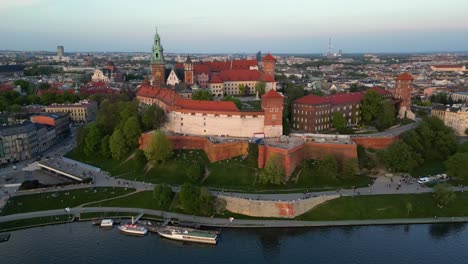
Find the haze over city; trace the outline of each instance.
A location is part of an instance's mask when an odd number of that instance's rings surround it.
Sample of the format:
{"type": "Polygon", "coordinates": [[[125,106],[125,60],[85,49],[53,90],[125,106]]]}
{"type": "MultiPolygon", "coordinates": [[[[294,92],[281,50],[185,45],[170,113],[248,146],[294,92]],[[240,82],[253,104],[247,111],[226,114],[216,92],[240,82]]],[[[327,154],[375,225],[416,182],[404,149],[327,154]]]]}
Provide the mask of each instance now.
{"type": "Polygon", "coordinates": [[[128,1],[118,0],[91,1],[25,0],[1,0],[0,5],[0,50],[54,50],[57,45],[65,45],[68,51],[150,51],[150,44],[156,25],[163,38],[167,52],[211,53],[220,52],[255,52],[261,50],[277,53],[323,53],[327,51],[329,37],[333,38],[333,48],[347,53],[370,52],[412,52],[465,51],[468,41],[468,17],[464,14],[468,7],[468,2],[460,0],[434,1],[415,0],[411,1],[372,1],[368,0],[346,1],[333,0],[329,1],[265,1],[261,0],[217,1],[212,0],[196,1],[183,0],[177,1],[160,1],[138,0],[129,5],[128,1]]]}

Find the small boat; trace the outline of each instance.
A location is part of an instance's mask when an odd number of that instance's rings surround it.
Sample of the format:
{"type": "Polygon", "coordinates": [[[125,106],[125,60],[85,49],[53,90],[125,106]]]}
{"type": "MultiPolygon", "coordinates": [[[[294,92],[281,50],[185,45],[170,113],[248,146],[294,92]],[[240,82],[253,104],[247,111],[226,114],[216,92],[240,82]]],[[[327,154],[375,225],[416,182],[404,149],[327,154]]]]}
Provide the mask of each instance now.
{"type": "Polygon", "coordinates": [[[143,236],[147,234],[148,230],[147,228],[134,224],[127,223],[127,224],[122,225],[118,226],[118,228],[122,233],[132,235],[143,236]]]}
{"type": "Polygon", "coordinates": [[[100,224],[100,227],[103,228],[112,228],[114,224],[113,220],[111,219],[103,219],[100,224]]]}
{"type": "Polygon", "coordinates": [[[197,230],[195,229],[180,227],[168,226],[158,230],[158,234],[163,237],[170,239],[182,241],[195,242],[200,243],[213,244],[217,244],[218,234],[214,232],[197,230]]]}

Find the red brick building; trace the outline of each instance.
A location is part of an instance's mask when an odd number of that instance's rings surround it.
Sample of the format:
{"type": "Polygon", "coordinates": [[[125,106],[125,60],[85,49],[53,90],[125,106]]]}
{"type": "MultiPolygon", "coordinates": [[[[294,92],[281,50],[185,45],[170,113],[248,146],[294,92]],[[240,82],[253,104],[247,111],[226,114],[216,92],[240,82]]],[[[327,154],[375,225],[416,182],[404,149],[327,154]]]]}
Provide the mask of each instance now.
{"type": "MultiPolygon", "coordinates": [[[[330,129],[332,126],[332,117],[334,112],[341,112],[349,125],[352,124],[357,124],[360,120],[360,112],[361,102],[364,96],[364,91],[361,92],[336,94],[322,97],[314,95],[310,95],[300,98],[293,102],[292,117],[292,129],[313,133],[330,129]]],[[[392,95],[390,92],[378,87],[374,87],[373,89],[386,99],[391,99],[392,95]]]]}

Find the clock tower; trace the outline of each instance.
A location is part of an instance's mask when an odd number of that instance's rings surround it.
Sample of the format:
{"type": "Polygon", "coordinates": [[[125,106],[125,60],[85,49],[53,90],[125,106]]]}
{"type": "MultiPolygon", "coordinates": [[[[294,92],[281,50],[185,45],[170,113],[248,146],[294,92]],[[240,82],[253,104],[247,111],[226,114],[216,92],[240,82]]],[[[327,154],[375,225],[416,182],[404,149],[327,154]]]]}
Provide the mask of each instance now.
{"type": "Polygon", "coordinates": [[[153,85],[157,85],[164,84],[165,82],[165,68],[164,61],[163,48],[161,44],[160,37],[156,28],[152,50],[151,61],[151,77],[153,85]]]}

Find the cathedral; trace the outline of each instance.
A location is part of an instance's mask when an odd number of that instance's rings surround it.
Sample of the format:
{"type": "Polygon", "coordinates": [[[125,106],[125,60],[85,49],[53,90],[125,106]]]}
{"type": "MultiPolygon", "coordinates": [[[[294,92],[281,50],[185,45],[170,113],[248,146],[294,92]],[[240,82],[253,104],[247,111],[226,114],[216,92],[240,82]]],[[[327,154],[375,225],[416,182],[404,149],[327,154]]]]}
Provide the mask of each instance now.
{"type": "Polygon", "coordinates": [[[164,55],[160,37],[156,30],[152,49],[151,62],[151,84],[158,85],[162,87],[166,86],[174,88],[181,85],[185,88],[190,88],[194,90],[200,88],[209,89],[215,99],[228,95],[242,95],[255,94],[255,88],[258,82],[263,82],[265,85],[265,92],[272,90],[276,90],[275,71],[275,64],[276,60],[270,53],[262,58],[262,70],[259,70],[259,64],[257,60],[239,60],[223,61],[201,62],[194,62],[188,55],[184,62],[177,64],[173,69],[165,69],[164,55]],[[239,89],[242,85],[243,90],[239,89]]]}

